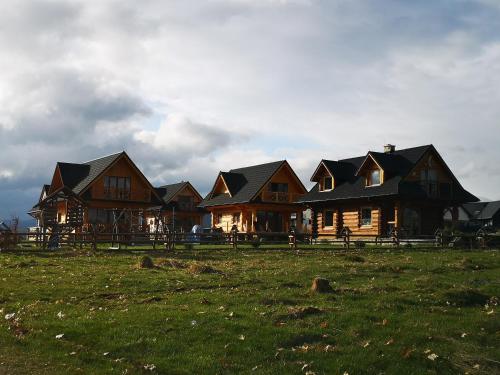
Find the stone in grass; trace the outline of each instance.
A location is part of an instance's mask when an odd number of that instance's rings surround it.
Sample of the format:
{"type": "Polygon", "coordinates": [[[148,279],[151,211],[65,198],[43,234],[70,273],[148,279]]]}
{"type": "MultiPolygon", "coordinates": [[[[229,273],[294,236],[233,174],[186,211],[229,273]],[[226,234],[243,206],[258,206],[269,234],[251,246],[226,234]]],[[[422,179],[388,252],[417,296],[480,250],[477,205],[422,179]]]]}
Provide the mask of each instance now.
{"type": "Polygon", "coordinates": [[[333,290],[328,279],[320,278],[318,277],[313,280],[312,284],[311,289],[312,292],[321,293],[329,293],[333,291],[333,290]]]}
{"type": "Polygon", "coordinates": [[[151,269],[155,267],[152,259],[148,256],[143,256],[140,261],[138,267],[141,268],[147,269],[151,269]]]}

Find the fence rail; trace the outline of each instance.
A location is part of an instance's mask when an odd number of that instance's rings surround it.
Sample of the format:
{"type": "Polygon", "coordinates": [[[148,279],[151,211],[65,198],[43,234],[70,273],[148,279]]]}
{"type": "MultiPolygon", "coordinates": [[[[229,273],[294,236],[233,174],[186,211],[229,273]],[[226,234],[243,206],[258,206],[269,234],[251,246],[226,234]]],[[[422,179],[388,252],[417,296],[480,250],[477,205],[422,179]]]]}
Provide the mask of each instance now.
{"type": "Polygon", "coordinates": [[[229,232],[191,233],[173,232],[161,233],[139,232],[127,232],[117,233],[92,231],[83,233],[67,232],[52,232],[0,233],[0,250],[13,250],[29,246],[41,249],[53,249],[61,247],[79,247],[90,246],[96,250],[100,245],[107,244],[109,249],[120,249],[124,247],[143,246],[149,246],[155,249],[161,247],[167,250],[173,250],[176,245],[226,245],[236,249],[240,245],[251,245],[255,247],[262,245],[288,245],[292,250],[307,245],[319,247],[336,247],[361,249],[367,245],[378,246],[408,247],[421,245],[437,247],[456,247],[475,248],[500,247],[500,235],[487,233],[481,230],[476,233],[468,234],[460,234],[446,233],[438,229],[434,235],[408,236],[401,232],[395,231],[390,236],[378,236],[359,234],[354,235],[345,227],[340,234],[321,234],[318,238],[309,233],[283,232],[239,232],[235,230],[229,232]]]}

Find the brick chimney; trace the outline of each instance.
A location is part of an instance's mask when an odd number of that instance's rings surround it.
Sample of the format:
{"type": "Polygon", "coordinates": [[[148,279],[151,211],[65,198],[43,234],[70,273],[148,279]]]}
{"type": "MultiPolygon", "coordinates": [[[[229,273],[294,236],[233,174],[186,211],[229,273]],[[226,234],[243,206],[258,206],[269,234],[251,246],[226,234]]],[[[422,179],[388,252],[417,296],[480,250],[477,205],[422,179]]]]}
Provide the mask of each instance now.
{"type": "Polygon", "coordinates": [[[391,144],[388,144],[384,145],[384,153],[389,154],[394,153],[396,149],[396,146],[391,144]]]}

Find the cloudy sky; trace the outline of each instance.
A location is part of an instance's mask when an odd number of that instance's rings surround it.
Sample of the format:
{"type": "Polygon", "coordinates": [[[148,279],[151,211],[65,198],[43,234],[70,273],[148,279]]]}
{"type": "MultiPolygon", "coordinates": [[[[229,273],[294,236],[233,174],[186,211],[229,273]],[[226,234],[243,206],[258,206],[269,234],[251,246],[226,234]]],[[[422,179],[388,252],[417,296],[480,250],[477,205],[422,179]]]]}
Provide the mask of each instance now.
{"type": "Polygon", "coordinates": [[[56,161],[81,162],[125,149],[155,185],[190,179],[203,194],[209,190],[218,170],[287,158],[306,183],[320,158],[337,159],[365,154],[367,150],[381,150],[384,143],[394,143],[400,148],[433,143],[468,190],[483,198],[500,199],[500,0],[467,1],[463,0],[380,1],[366,0],[238,0],[46,1],[3,0],[0,15],[0,218],[27,211],[37,199],[42,183],[49,183],[56,161]]]}

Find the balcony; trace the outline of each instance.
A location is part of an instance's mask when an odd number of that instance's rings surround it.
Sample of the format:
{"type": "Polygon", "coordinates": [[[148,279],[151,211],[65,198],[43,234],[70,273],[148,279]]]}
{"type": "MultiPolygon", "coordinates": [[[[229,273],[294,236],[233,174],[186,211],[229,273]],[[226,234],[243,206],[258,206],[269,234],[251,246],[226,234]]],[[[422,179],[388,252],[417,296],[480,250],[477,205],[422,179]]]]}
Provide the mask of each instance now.
{"type": "Polygon", "coordinates": [[[263,202],[284,203],[291,203],[295,201],[300,195],[286,192],[271,192],[267,191],[262,193],[262,200],[263,202]]]}
{"type": "Polygon", "coordinates": [[[126,189],[112,188],[105,188],[104,191],[104,196],[106,199],[119,200],[130,200],[131,198],[131,194],[130,190],[126,189]]]}

